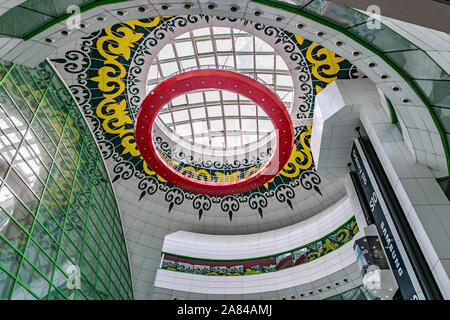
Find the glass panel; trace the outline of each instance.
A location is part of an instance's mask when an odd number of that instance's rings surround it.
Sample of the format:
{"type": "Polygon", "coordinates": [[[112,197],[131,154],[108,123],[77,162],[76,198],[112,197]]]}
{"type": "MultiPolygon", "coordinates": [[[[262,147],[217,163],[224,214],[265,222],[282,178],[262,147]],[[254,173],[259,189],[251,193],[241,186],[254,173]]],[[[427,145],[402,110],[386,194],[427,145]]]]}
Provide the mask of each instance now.
{"type": "Polygon", "coordinates": [[[231,40],[232,39],[217,39],[215,40],[216,44],[216,48],[218,52],[227,52],[232,51],[233,46],[231,40]]]}
{"type": "Polygon", "coordinates": [[[195,37],[199,37],[207,35],[210,35],[210,29],[208,28],[200,28],[202,29],[197,29],[193,30],[193,34],[195,37]]]}
{"type": "Polygon", "coordinates": [[[190,111],[192,119],[205,119],[206,117],[206,115],[205,108],[191,108],[190,111]]]}
{"type": "Polygon", "coordinates": [[[163,74],[164,77],[167,77],[173,74],[179,70],[176,62],[170,62],[166,63],[162,63],[161,66],[161,67],[163,74]]]}
{"type": "Polygon", "coordinates": [[[349,31],[357,36],[369,44],[373,46],[379,50],[384,52],[389,51],[407,50],[412,49],[416,49],[416,46],[415,46],[383,25],[378,29],[374,29],[368,30],[366,24],[362,24],[349,29],[349,31]]]}
{"type": "Polygon", "coordinates": [[[0,300],[4,300],[9,299],[11,293],[14,285],[14,279],[4,271],[0,268],[0,300]]]}
{"type": "Polygon", "coordinates": [[[432,109],[434,109],[437,115],[441,120],[442,125],[444,126],[444,130],[446,133],[450,133],[450,108],[443,108],[435,107],[432,109]]]}
{"type": "Polygon", "coordinates": [[[414,51],[409,51],[389,53],[385,54],[389,57],[400,67],[403,69],[413,78],[439,80],[437,79],[449,80],[450,76],[446,72],[433,62],[429,56],[420,50],[412,50],[414,51]]]}
{"type": "Polygon", "coordinates": [[[189,115],[187,110],[180,110],[182,111],[177,111],[173,112],[173,116],[174,120],[177,124],[177,122],[185,121],[189,120],[189,115]]]}
{"type": "Polygon", "coordinates": [[[236,58],[236,67],[240,69],[253,69],[254,67],[254,59],[253,55],[238,55],[236,58]]]}
{"type": "Polygon", "coordinates": [[[189,101],[190,104],[194,104],[203,103],[203,96],[201,92],[197,92],[195,93],[191,93],[187,95],[187,97],[189,101]]]}
{"type": "Polygon", "coordinates": [[[179,57],[195,56],[194,55],[194,50],[191,42],[183,42],[179,43],[175,43],[175,46],[179,57]]]}
{"type": "Polygon", "coordinates": [[[219,91],[206,91],[204,92],[206,100],[210,103],[214,101],[219,101],[220,99],[219,91]]]}
{"type": "Polygon", "coordinates": [[[222,115],[222,111],[220,106],[212,106],[214,107],[209,107],[207,108],[208,112],[208,116],[211,118],[212,117],[221,117],[222,115]]]}
{"type": "Polygon", "coordinates": [[[228,55],[224,56],[218,56],[218,63],[219,67],[221,67],[225,69],[228,67],[230,68],[234,68],[234,60],[232,56],[228,55]]]}
{"type": "Polygon", "coordinates": [[[0,23],[0,32],[1,34],[19,37],[23,38],[22,37],[34,29],[39,27],[54,19],[47,15],[42,14],[22,7],[18,6],[13,9],[8,11],[1,16],[0,23]],[[22,17],[27,17],[27,23],[23,23],[22,17]]]}
{"type": "MultiPolygon", "coordinates": [[[[27,249],[26,255],[28,259],[43,275],[49,279],[51,278],[53,271],[54,264],[42,250],[38,247],[34,241],[29,241],[27,249]]],[[[21,274],[23,269],[23,265],[22,264],[21,274]]]]}
{"type": "Polygon", "coordinates": [[[239,36],[237,36],[235,40],[235,48],[236,52],[253,52],[253,38],[251,37],[243,36],[245,37],[239,36]]]}
{"type": "MultiPolygon", "coordinates": [[[[6,269],[11,273],[15,275],[17,273],[22,257],[19,253],[4,240],[3,237],[0,237],[0,258],[2,262],[2,266],[6,269]]],[[[26,243],[26,239],[22,240],[26,243]]]]}
{"type": "Polygon", "coordinates": [[[175,55],[172,46],[168,45],[170,46],[165,46],[158,54],[160,61],[162,60],[171,59],[175,58],[175,55]]]}
{"type": "Polygon", "coordinates": [[[256,55],[255,60],[256,58],[256,68],[259,69],[264,69],[273,70],[274,66],[274,60],[273,56],[261,55],[256,55]]]}
{"type": "Polygon", "coordinates": [[[422,90],[429,100],[432,105],[444,107],[450,107],[450,81],[443,81],[435,80],[437,81],[429,80],[414,80],[422,90]]]}
{"type": "Polygon", "coordinates": [[[208,132],[208,130],[206,122],[194,122],[193,125],[194,134],[196,135],[199,134],[203,134],[208,132]]]}
{"type": "MultiPolygon", "coordinates": [[[[1,201],[2,205],[0,208],[0,233],[13,245],[22,252],[24,252],[28,237],[27,233],[25,233],[23,229],[11,218],[8,212],[13,212],[6,207],[3,207],[3,204],[7,201],[1,201]]],[[[4,186],[0,191],[0,196],[4,196],[4,192],[9,190],[4,186]]],[[[10,193],[10,200],[15,199],[10,193]]],[[[4,261],[2,258],[1,263],[2,265],[4,261]]],[[[8,248],[7,252],[13,248],[8,248]]]]}
{"type": "Polygon", "coordinates": [[[255,38],[255,52],[273,52],[274,50],[271,46],[264,41],[256,37],[255,38]]]}
{"type": "MultiPolygon", "coordinates": [[[[25,259],[22,264],[19,277],[22,282],[37,295],[42,298],[46,297],[48,294],[50,285],[48,281],[25,259]]],[[[16,300],[17,298],[12,297],[16,300]]]]}
{"type": "Polygon", "coordinates": [[[175,107],[182,105],[186,105],[187,104],[186,95],[182,95],[177,97],[171,101],[172,106],[175,107]]]}
{"type": "Polygon", "coordinates": [[[28,291],[18,283],[16,283],[11,299],[16,300],[39,300],[34,296],[28,291]]]}
{"type": "Polygon", "coordinates": [[[257,124],[256,119],[242,119],[242,128],[244,128],[245,132],[257,132],[257,124]]]}
{"type": "Polygon", "coordinates": [[[314,0],[302,9],[317,16],[320,16],[339,25],[344,28],[353,26],[357,24],[361,24],[371,18],[351,8],[347,8],[340,5],[336,5],[330,1],[324,0],[314,0]]]}
{"type": "Polygon", "coordinates": [[[279,56],[276,56],[276,58],[275,67],[277,71],[284,70],[282,71],[287,71],[288,69],[286,64],[283,59],[279,56]]]}
{"type": "Polygon", "coordinates": [[[241,116],[256,116],[256,105],[243,105],[245,106],[241,106],[241,116]]]}
{"type": "MultiPolygon", "coordinates": [[[[204,41],[198,41],[196,42],[197,50],[199,54],[210,53],[214,52],[213,51],[212,41],[211,40],[208,40],[204,41]]],[[[216,42],[217,50],[219,51],[221,50],[226,51],[227,48],[229,51],[231,47],[231,42],[230,42],[228,47],[226,48],[224,47],[224,43],[220,42],[220,48],[221,48],[220,50],[218,46],[219,44],[217,39],[216,42]]]]}
{"type": "Polygon", "coordinates": [[[218,131],[225,129],[223,127],[223,121],[221,120],[213,120],[209,122],[211,123],[210,127],[211,125],[211,130],[215,132],[218,131]]]}

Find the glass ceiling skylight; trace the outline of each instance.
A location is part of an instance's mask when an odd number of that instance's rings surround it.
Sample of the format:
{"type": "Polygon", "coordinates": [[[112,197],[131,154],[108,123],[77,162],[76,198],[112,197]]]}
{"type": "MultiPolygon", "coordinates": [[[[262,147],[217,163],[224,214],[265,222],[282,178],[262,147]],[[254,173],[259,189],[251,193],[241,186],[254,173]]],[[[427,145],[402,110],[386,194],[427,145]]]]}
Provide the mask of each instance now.
{"type": "MultiPolygon", "coordinates": [[[[237,29],[218,27],[210,27],[191,31],[177,37],[160,51],[150,68],[147,79],[147,93],[164,80],[176,74],[197,69],[225,69],[247,75],[270,87],[280,98],[290,112],[293,95],[293,83],[287,67],[281,57],[277,55],[272,47],[260,39],[248,33],[237,29]]],[[[239,147],[258,141],[273,131],[273,125],[265,113],[249,99],[231,92],[208,89],[180,96],[173,100],[160,111],[159,118],[173,132],[187,141],[204,146],[223,149],[239,147]]]]}

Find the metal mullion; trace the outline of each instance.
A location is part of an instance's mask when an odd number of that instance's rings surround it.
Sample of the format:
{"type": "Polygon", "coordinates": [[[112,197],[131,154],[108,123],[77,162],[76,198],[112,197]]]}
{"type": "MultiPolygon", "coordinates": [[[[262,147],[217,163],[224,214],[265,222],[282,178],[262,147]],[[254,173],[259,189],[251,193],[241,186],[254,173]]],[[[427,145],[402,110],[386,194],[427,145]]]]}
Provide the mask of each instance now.
{"type": "MultiPolygon", "coordinates": [[[[16,149],[16,152],[12,158],[9,166],[4,176],[5,177],[0,183],[0,189],[5,183],[5,181],[9,174],[12,168],[12,164],[15,160],[18,153],[18,151],[21,147],[26,139],[25,138],[27,134],[31,128],[31,125],[35,118],[37,118],[36,114],[40,106],[40,104],[39,104],[34,113],[28,124],[28,126],[25,131],[23,135],[22,133],[23,138],[16,149]]],[[[16,106],[16,108],[18,108],[14,100],[10,95],[11,100],[16,106]]],[[[48,88],[47,89],[43,95],[43,99],[48,89],[48,88]]],[[[15,86],[16,85],[12,78],[11,79],[15,86]]]]}
{"type": "MultiPolygon", "coordinates": [[[[22,267],[25,256],[26,251],[28,248],[29,242],[31,237],[29,236],[26,243],[24,250],[24,253],[21,260],[18,268],[17,275],[20,275],[21,267],[22,267]]],[[[35,224],[38,217],[33,215],[34,218],[30,229],[29,235],[31,235],[34,229],[35,224]]],[[[30,121],[30,125],[27,130],[27,133],[30,128],[31,128],[31,124],[35,118],[36,116],[36,111],[33,115],[32,119],[30,121]]],[[[16,287],[17,282],[17,278],[14,283],[13,289],[9,298],[11,298],[12,295],[16,287]]],[[[47,180],[44,186],[44,188],[46,188],[49,180],[50,178],[50,173],[47,177],[47,180]]],[[[41,206],[42,202],[40,198],[39,204],[37,210],[38,213],[41,206]]],[[[44,98],[47,92],[49,87],[48,86],[45,92],[44,91],[43,98],[44,98]]],[[[51,172],[51,168],[53,167],[54,161],[53,161],[49,172],[51,172]]],[[[20,142],[19,148],[22,143],[23,143],[24,139],[20,142]]],[[[64,127],[66,126],[67,120],[66,121],[64,127]]],[[[61,139],[58,142],[58,146],[61,140],[61,139]]],[[[8,169],[9,170],[11,169],[11,165],[8,169]]],[[[54,75],[52,75],[51,79],[52,79],[54,75]]],[[[39,104],[38,109],[40,106],[39,104]]],[[[27,208],[26,205],[25,208],[27,208]]]]}
{"type": "MultiPolygon", "coordinates": [[[[160,62],[159,57],[159,55],[158,55],[155,60],[158,71],[161,76],[161,80],[162,82],[165,78],[165,76],[163,73],[160,62]]],[[[172,111],[171,110],[171,103],[169,103],[168,106],[169,111],[170,111],[172,122],[175,131],[176,124],[175,126],[175,122],[172,111]]],[[[177,55],[176,51],[176,47],[174,50],[175,55],[176,53],[177,55]]],[[[158,80],[157,78],[156,80],[158,80]]]]}
{"type": "MultiPolygon", "coordinates": [[[[61,228],[61,224],[56,220],[53,214],[47,207],[45,204],[43,204],[44,208],[46,211],[58,226],[59,227],[61,228]]],[[[49,233],[52,238],[53,238],[53,236],[49,231],[36,216],[36,217],[40,223],[43,228],[49,233]]],[[[58,242],[55,238],[55,242],[58,243],[58,242]]],[[[63,228],[62,231],[64,231],[63,228]]]]}
{"type": "MultiPolygon", "coordinates": [[[[69,147],[71,147],[78,155],[81,153],[81,149],[83,145],[83,141],[86,139],[86,135],[82,134],[84,135],[81,135],[81,139],[79,139],[76,141],[81,140],[81,144],[76,144],[79,145],[79,152],[75,144],[70,140],[68,136],[66,136],[67,142],[68,140],[69,147]]],[[[61,139],[63,139],[63,142],[66,147],[66,149],[68,149],[70,148],[67,148],[66,143],[63,138],[64,134],[64,132],[61,136],[61,139]]],[[[73,134],[73,131],[71,131],[71,134],[73,134]]],[[[64,131],[67,132],[69,131],[64,131]]]]}
{"type": "MultiPolygon", "coordinates": [[[[5,70],[7,69],[7,71],[4,75],[2,79],[0,79],[0,86],[2,86],[5,79],[8,78],[12,70],[16,65],[16,63],[13,63],[9,69],[5,68],[2,62],[2,65],[5,70]]],[[[0,62],[1,64],[1,60],[0,62]]]]}
{"type": "MultiPolygon", "coordinates": [[[[20,251],[5,235],[2,234],[4,233],[0,233],[0,238],[2,238],[11,248],[19,253],[20,256],[24,256],[25,254],[20,251]]],[[[18,225],[21,230],[29,237],[31,237],[31,236],[27,230],[13,217],[8,214],[8,215],[13,221],[16,225],[18,225]]],[[[0,266],[4,266],[1,264],[0,262],[0,266]]],[[[4,209],[3,211],[5,212],[4,209]]],[[[18,271],[17,274],[19,273],[18,271]]]]}
{"type": "MultiPolygon", "coordinates": [[[[28,72],[28,73],[32,79],[32,82],[33,80],[35,87],[36,85],[36,89],[37,87],[41,93],[44,94],[44,92],[42,92],[42,90],[40,86],[37,82],[35,78],[31,73],[32,72],[28,72]]],[[[23,83],[27,83],[27,82],[23,76],[21,70],[17,69],[20,74],[22,79],[25,82],[23,83]]],[[[36,68],[36,72],[40,74],[38,70],[36,68]]],[[[47,83],[47,87],[46,90],[49,86],[47,83]]],[[[45,84],[45,81],[44,82],[45,84]]]]}
{"type": "MultiPolygon", "coordinates": [[[[62,145],[59,146],[57,150],[57,151],[61,156],[64,161],[69,168],[70,168],[69,164],[72,164],[76,169],[77,164],[73,159],[69,150],[65,144],[62,137],[62,135],[61,133],[60,140],[62,141],[62,145]],[[69,160],[66,161],[65,157],[64,159],[63,153],[60,150],[67,152],[69,160]]],[[[75,150],[76,152],[76,149],[75,150]]]]}
{"type": "MultiPolygon", "coordinates": [[[[32,173],[27,176],[29,177],[33,175],[37,178],[38,181],[42,183],[43,186],[45,183],[36,173],[32,167],[28,165],[28,163],[30,159],[26,160],[23,156],[19,151],[20,150],[16,150],[20,155],[23,160],[22,162],[25,163],[32,172],[32,173]]],[[[16,173],[27,186],[34,194],[36,194],[30,187],[28,182],[21,178],[21,175],[16,172],[16,173]]],[[[40,200],[42,196],[42,194],[39,196],[36,197],[40,200]]],[[[11,163],[10,166],[13,166],[13,163],[11,163]]],[[[43,188],[42,193],[45,189],[45,186],[44,189],[43,188]]],[[[14,168],[12,169],[15,171],[16,171],[14,168]]],[[[45,167],[44,170],[46,170],[45,167]]],[[[1,184],[0,186],[1,188],[1,184]]],[[[6,179],[6,176],[5,177],[6,179]]]]}
{"type": "Polygon", "coordinates": [[[193,123],[191,114],[190,109],[189,107],[187,110],[188,112],[189,122],[191,130],[192,143],[195,143],[194,138],[194,134],[193,123]]]}
{"type": "MultiPolygon", "coordinates": [[[[48,99],[45,98],[45,100],[47,104],[49,107],[51,114],[50,116],[54,115],[53,116],[56,120],[60,126],[62,126],[58,117],[57,112],[51,105],[48,99]]],[[[43,112],[43,113],[45,117],[48,121],[51,126],[54,130],[56,132],[59,134],[57,129],[56,129],[54,125],[54,121],[50,120],[50,118],[47,113],[48,112],[43,112]]],[[[63,114],[59,109],[59,111],[62,115],[63,114]]],[[[42,99],[41,104],[43,100],[44,102],[44,99],[42,99]]],[[[63,116],[66,117],[68,116],[63,116]]],[[[62,137],[62,134],[61,135],[62,137]]]]}
{"type": "MultiPolygon", "coordinates": [[[[52,281],[48,279],[48,277],[42,273],[40,269],[32,262],[30,260],[24,253],[23,255],[23,259],[26,259],[29,264],[45,279],[49,282],[49,283],[52,288],[52,281]]],[[[32,241],[43,251],[43,252],[53,263],[54,261],[54,266],[53,271],[55,267],[56,269],[56,263],[46,252],[43,248],[39,246],[35,240],[34,242],[34,237],[32,241]]],[[[20,273],[18,272],[17,280],[24,284],[20,279],[19,275],[20,273]]],[[[43,298],[39,298],[40,301],[43,298]]],[[[14,284],[14,288],[15,290],[15,286],[14,284]]],[[[48,291],[51,292],[51,290],[48,291]]],[[[47,297],[48,299],[48,294],[47,297]]]]}
{"type": "MultiPolygon", "coordinates": [[[[84,197],[84,198],[89,199],[90,195],[91,194],[86,194],[86,193],[78,181],[78,178],[77,180],[75,176],[74,181],[75,179],[74,187],[74,189],[76,185],[77,186],[80,188],[79,192],[83,192],[82,193],[84,197]]],[[[80,197],[76,197],[77,200],[81,200],[80,197]]],[[[85,208],[84,205],[83,208],[85,208]]],[[[72,202],[71,203],[72,205],[72,202]]]]}
{"type": "MultiPolygon", "coordinates": [[[[71,185],[67,179],[65,174],[62,171],[59,165],[57,164],[56,163],[56,168],[58,169],[61,174],[61,176],[65,182],[69,185],[71,185]]],[[[52,173],[53,172],[49,172],[49,173],[53,178],[55,182],[61,191],[62,192],[64,190],[63,186],[60,185],[58,181],[52,173]]],[[[68,199],[70,202],[70,197],[64,193],[68,199]]],[[[72,178],[75,179],[75,178],[76,177],[72,178]]],[[[52,168],[53,170],[53,167],[52,168]]]]}
{"type": "Polygon", "coordinates": [[[215,40],[214,32],[213,31],[213,27],[209,27],[211,36],[211,40],[213,51],[213,55],[215,63],[216,68],[218,68],[218,61],[217,52],[217,48],[215,40]]]}
{"type": "MultiPolygon", "coordinates": [[[[30,123],[30,129],[33,133],[33,140],[35,140],[41,145],[39,146],[45,149],[45,151],[52,160],[53,163],[55,156],[56,155],[52,155],[44,144],[39,137],[34,131],[30,123]]],[[[27,146],[27,148],[31,148],[32,149],[30,145],[27,143],[30,141],[25,141],[27,146]]],[[[55,145],[55,154],[57,151],[57,149],[55,145]]],[[[35,152],[33,149],[33,153],[37,156],[35,152]]],[[[44,166],[47,170],[48,170],[46,166],[44,166]]],[[[47,132],[46,135],[48,136],[47,132]]],[[[54,145],[53,142],[52,145],[54,145]]]]}
{"type": "MultiPolygon", "coordinates": [[[[22,98],[24,103],[30,110],[33,114],[32,120],[33,119],[36,112],[39,107],[39,105],[37,106],[35,110],[33,110],[33,109],[29,103],[25,98],[22,93],[22,92],[18,87],[16,83],[12,77],[7,78],[9,79],[12,84],[19,93],[22,98]]],[[[5,91],[10,99],[13,103],[16,109],[20,114],[25,121],[26,122],[30,125],[31,125],[31,120],[27,121],[26,117],[24,116],[16,102],[16,99],[14,99],[4,84],[2,84],[5,91]]]]}
{"type": "MultiPolygon", "coordinates": [[[[50,95],[52,96],[61,112],[64,114],[64,111],[62,110],[63,106],[60,105],[58,99],[55,98],[55,96],[58,96],[60,100],[64,103],[64,100],[59,93],[59,91],[55,89],[55,93],[50,90],[50,95]]],[[[73,108],[73,104],[72,103],[68,106],[64,104],[64,105],[67,109],[67,113],[66,118],[69,114],[71,109],[73,108]]],[[[54,84],[53,77],[49,83],[49,85],[54,84]]],[[[56,89],[56,86],[54,86],[55,88],[56,89]]]]}
{"type": "MultiPolygon", "coordinates": [[[[107,219],[105,214],[104,211],[106,207],[106,197],[104,197],[103,200],[104,200],[104,204],[102,210],[102,216],[100,220],[104,228],[103,218],[107,219]]],[[[111,254],[111,258],[115,260],[120,269],[120,265],[117,261],[112,253],[111,254]]],[[[115,236],[118,241],[120,244],[120,240],[115,233],[113,233],[112,237],[113,236],[114,238],[115,236]]],[[[114,271],[112,264],[110,264],[112,271],[114,271]]],[[[114,228],[109,224],[109,225],[114,232],[114,230],[114,228]]],[[[113,245],[112,247],[113,251],[115,248],[113,245]]],[[[117,277],[117,274],[118,273],[114,272],[116,275],[117,277]]],[[[110,223],[107,221],[106,221],[106,223],[110,223]]]]}
{"type": "MultiPolygon", "coordinates": [[[[33,97],[38,103],[38,107],[36,108],[36,112],[37,111],[49,88],[48,85],[44,92],[43,93],[38,85],[37,87],[40,93],[41,91],[42,97],[41,99],[37,99],[34,93],[28,83],[24,78],[21,72],[18,68],[16,68],[17,72],[22,80],[23,80],[23,82],[26,86],[33,97]]],[[[16,87],[23,97],[22,92],[22,91],[17,88],[17,86],[16,82],[12,76],[10,78],[12,81],[16,86],[16,87]]],[[[24,97],[24,99],[28,104],[28,102],[24,97]]]]}
{"type": "Polygon", "coordinates": [[[11,300],[13,294],[16,288],[16,283],[18,283],[27,291],[32,295],[38,300],[43,300],[35,293],[17,277],[15,280],[13,288],[10,295],[9,300],[11,300]]]}
{"type": "MultiPolygon", "coordinates": [[[[61,137],[57,130],[56,130],[51,122],[45,113],[44,112],[45,117],[50,124],[50,128],[45,126],[49,125],[47,124],[42,122],[39,117],[35,117],[37,118],[33,121],[37,121],[40,127],[45,133],[49,139],[52,144],[56,146],[54,142],[53,143],[54,138],[53,137],[54,135],[59,137],[60,138],[61,137]],[[52,133],[51,129],[53,129],[54,132],[52,133]]],[[[30,125],[31,127],[32,123],[30,120],[30,125]]],[[[36,112],[37,114],[37,109],[36,112]]]]}
{"type": "MultiPolygon", "coordinates": [[[[27,140],[24,146],[24,150],[25,148],[27,152],[30,153],[30,157],[27,159],[26,160],[27,162],[31,160],[37,160],[39,163],[42,169],[44,169],[47,173],[48,171],[46,167],[42,162],[39,155],[37,155],[33,149],[29,144],[27,140]]],[[[23,158],[23,154],[22,154],[19,149],[18,151],[21,155],[23,158]]],[[[30,141],[33,142],[36,144],[38,144],[34,141],[30,141]]],[[[49,156],[52,160],[53,158],[49,156]]]]}
{"type": "Polygon", "coordinates": [[[242,123],[241,112],[240,95],[237,95],[238,103],[238,111],[239,123],[240,135],[240,139],[241,147],[244,143],[243,142],[243,132],[242,123]]]}
{"type": "Polygon", "coordinates": [[[206,117],[207,128],[208,132],[208,142],[210,146],[212,142],[211,139],[211,125],[208,110],[207,106],[208,106],[206,99],[206,95],[204,90],[202,93],[202,95],[204,104],[204,108],[206,117]]]}
{"type": "MultiPolygon", "coordinates": [[[[74,192],[74,187],[76,183],[77,175],[80,169],[82,156],[79,155],[74,175],[74,179],[70,196],[71,200],[74,194],[80,204],[85,210],[87,214],[85,229],[88,229],[87,222],[90,217],[90,213],[89,209],[91,202],[91,198],[89,200],[89,205],[87,210],[82,202],[78,198],[74,192]]],[[[81,146],[80,153],[83,152],[83,149],[87,140],[86,135],[88,134],[84,133],[84,134],[81,146]]],[[[66,216],[64,221],[63,230],[64,234],[67,223],[68,215],[66,212],[66,216]]],[[[83,252],[81,248],[80,249],[74,244],[75,248],[80,251],[80,260],[83,256],[83,252]]],[[[65,254],[65,250],[60,245],[57,255],[57,260],[62,249],[65,254]]],[[[93,183],[90,186],[94,186],[95,175],[93,175],[92,180],[93,183]]],[[[77,288],[74,295],[74,299],[76,299],[78,292],[77,288]]],[[[67,233],[67,238],[73,243],[69,235],[67,233]]],[[[72,203],[69,199],[69,208],[72,203]]],[[[90,197],[92,196],[93,192],[91,192],[90,197]]],[[[83,245],[85,240],[84,238],[83,238],[83,245]]],[[[76,262],[79,264],[81,261],[76,262]]],[[[80,267],[80,272],[82,272],[81,269],[80,267]]],[[[85,182],[89,185],[87,181],[85,182]]]]}
{"type": "MultiPolygon", "coordinates": [[[[100,209],[102,214],[99,218],[99,216],[96,211],[94,214],[96,214],[97,218],[100,222],[101,225],[104,230],[106,230],[103,223],[103,213],[105,206],[106,197],[103,197],[103,208],[99,208],[99,211],[100,209]]],[[[95,270],[96,274],[96,279],[99,278],[98,272],[100,263],[100,261],[97,261],[97,269],[95,270]]],[[[94,193],[95,192],[92,192],[91,195],[90,204],[90,208],[91,206],[92,201],[94,193]]],[[[102,238],[103,240],[107,240],[108,239],[104,239],[100,231],[99,234],[102,238]]],[[[83,238],[83,246],[84,248],[85,238],[83,238]]],[[[93,180],[98,178],[95,174],[93,180]]],[[[91,213],[90,215],[90,210],[88,214],[90,220],[91,213]]],[[[108,275],[109,279],[109,282],[111,282],[110,275],[108,275]]],[[[99,161],[96,162],[97,166],[95,167],[99,167],[98,166],[99,161]]],[[[112,266],[110,263],[110,267],[112,270],[112,266]]],[[[93,187],[95,187],[95,185],[93,182],[93,187]]],[[[114,249],[114,246],[112,246],[112,249],[114,249]]],[[[106,258],[106,256],[108,255],[104,254],[106,258]]],[[[101,246],[98,247],[101,249],[101,246]]],[[[94,284],[94,288],[96,287],[94,284]]],[[[104,190],[103,187],[102,190],[104,190]]],[[[97,231],[99,231],[98,228],[97,231]]]]}
{"type": "MultiPolygon", "coordinates": [[[[68,195],[67,195],[62,191],[63,189],[59,184],[58,182],[52,174],[50,172],[49,177],[51,176],[53,179],[59,190],[63,195],[66,200],[67,200],[68,204],[70,204],[70,198],[68,198],[68,195]]],[[[64,212],[66,211],[61,207],[59,202],[53,194],[54,193],[50,191],[52,190],[48,188],[46,184],[45,189],[49,191],[49,193],[55,201],[59,208],[64,212]]]]}
{"type": "MultiPolygon", "coordinates": [[[[16,276],[11,273],[8,269],[1,264],[0,265],[0,269],[2,270],[14,279],[14,281],[16,280],[16,276]]],[[[0,237],[3,239],[4,239],[3,234],[0,233],[0,237]]],[[[12,249],[16,251],[17,251],[17,249],[13,247],[12,249]]],[[[10,245],[12,245],[9,242],[7,243],[10,245]]],[[[13,289],[12,291],[14,291],[13,289]]]]}
{"type": "Polygon", "coordinates": [[[232,47],[233,59],[234,71],[237,71],[237,60],[236,55],[235,40],[236,42],[235,36],[233,31],[234,30],[230,28],[230,32],[232,47]]]}

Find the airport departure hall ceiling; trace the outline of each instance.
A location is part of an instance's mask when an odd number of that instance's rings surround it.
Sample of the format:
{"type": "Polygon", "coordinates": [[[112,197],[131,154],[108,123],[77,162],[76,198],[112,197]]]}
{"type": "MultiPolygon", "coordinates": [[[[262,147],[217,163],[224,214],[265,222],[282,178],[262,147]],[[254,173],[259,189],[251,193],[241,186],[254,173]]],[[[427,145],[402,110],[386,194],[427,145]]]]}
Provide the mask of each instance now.
{"type": "MultiPolygon", "coordinates": [[[[185,230],[201,232],[238,234],[263,231],[289,225],[312,216],[339,200],[345,193],[343,182],[329,182],[320,177],[315,171],[310,149],[311,123],[314,107],[314,96],[334,80],[365,77],[353,64],[318,44],[279,28],[245,20],[201,15],[159,17],[120,23],[94,33],[58,50],[49,58],[68,85],[78,102],[93,131],[108,166],[120,205],[132,204],[154,216],[163,216],[174,221],[185,230]],[[251,77],[273,90],[284,104],[291,117],[295,134],[292,154],[283,169],[270,181],[248,192],[221,196],[188,192],[167,182],[147,165],[137,147],[134,134],[136,114],[145,97],[160,82],[185,71],[213,68],[234,71],[251,77]]],[[[219,90],[201,90],[178,97],[162,108],[155,123],[155,144],[161,154],[168,159],[167,164],[185,175],[198,180],[210,182],[234,182],[256,173],[272,154],[270,119],[255,103],[238,94],[219,90]],[[194,144],[198,150],[218,150],[225,156],[219,157],[200,156],[198,152],[187,154],[185,145],[194,144]],[[246,145],[251,151],[239,152],[246,145]]]]}

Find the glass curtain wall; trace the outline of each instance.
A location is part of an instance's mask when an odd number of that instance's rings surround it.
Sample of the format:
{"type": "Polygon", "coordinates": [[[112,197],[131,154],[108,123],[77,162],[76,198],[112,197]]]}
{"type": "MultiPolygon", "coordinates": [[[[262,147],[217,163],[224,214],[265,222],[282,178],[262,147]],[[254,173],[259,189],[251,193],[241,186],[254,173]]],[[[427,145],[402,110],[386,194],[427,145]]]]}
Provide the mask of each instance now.
{"type": "Polygon", "coordinates": [[[0,62],[0,299],[132,299],[132,287],[127,252],[119,213],[110,181],[99,151],[83,117],[71,95],[46,60],[34,69],[0,62]]]}

